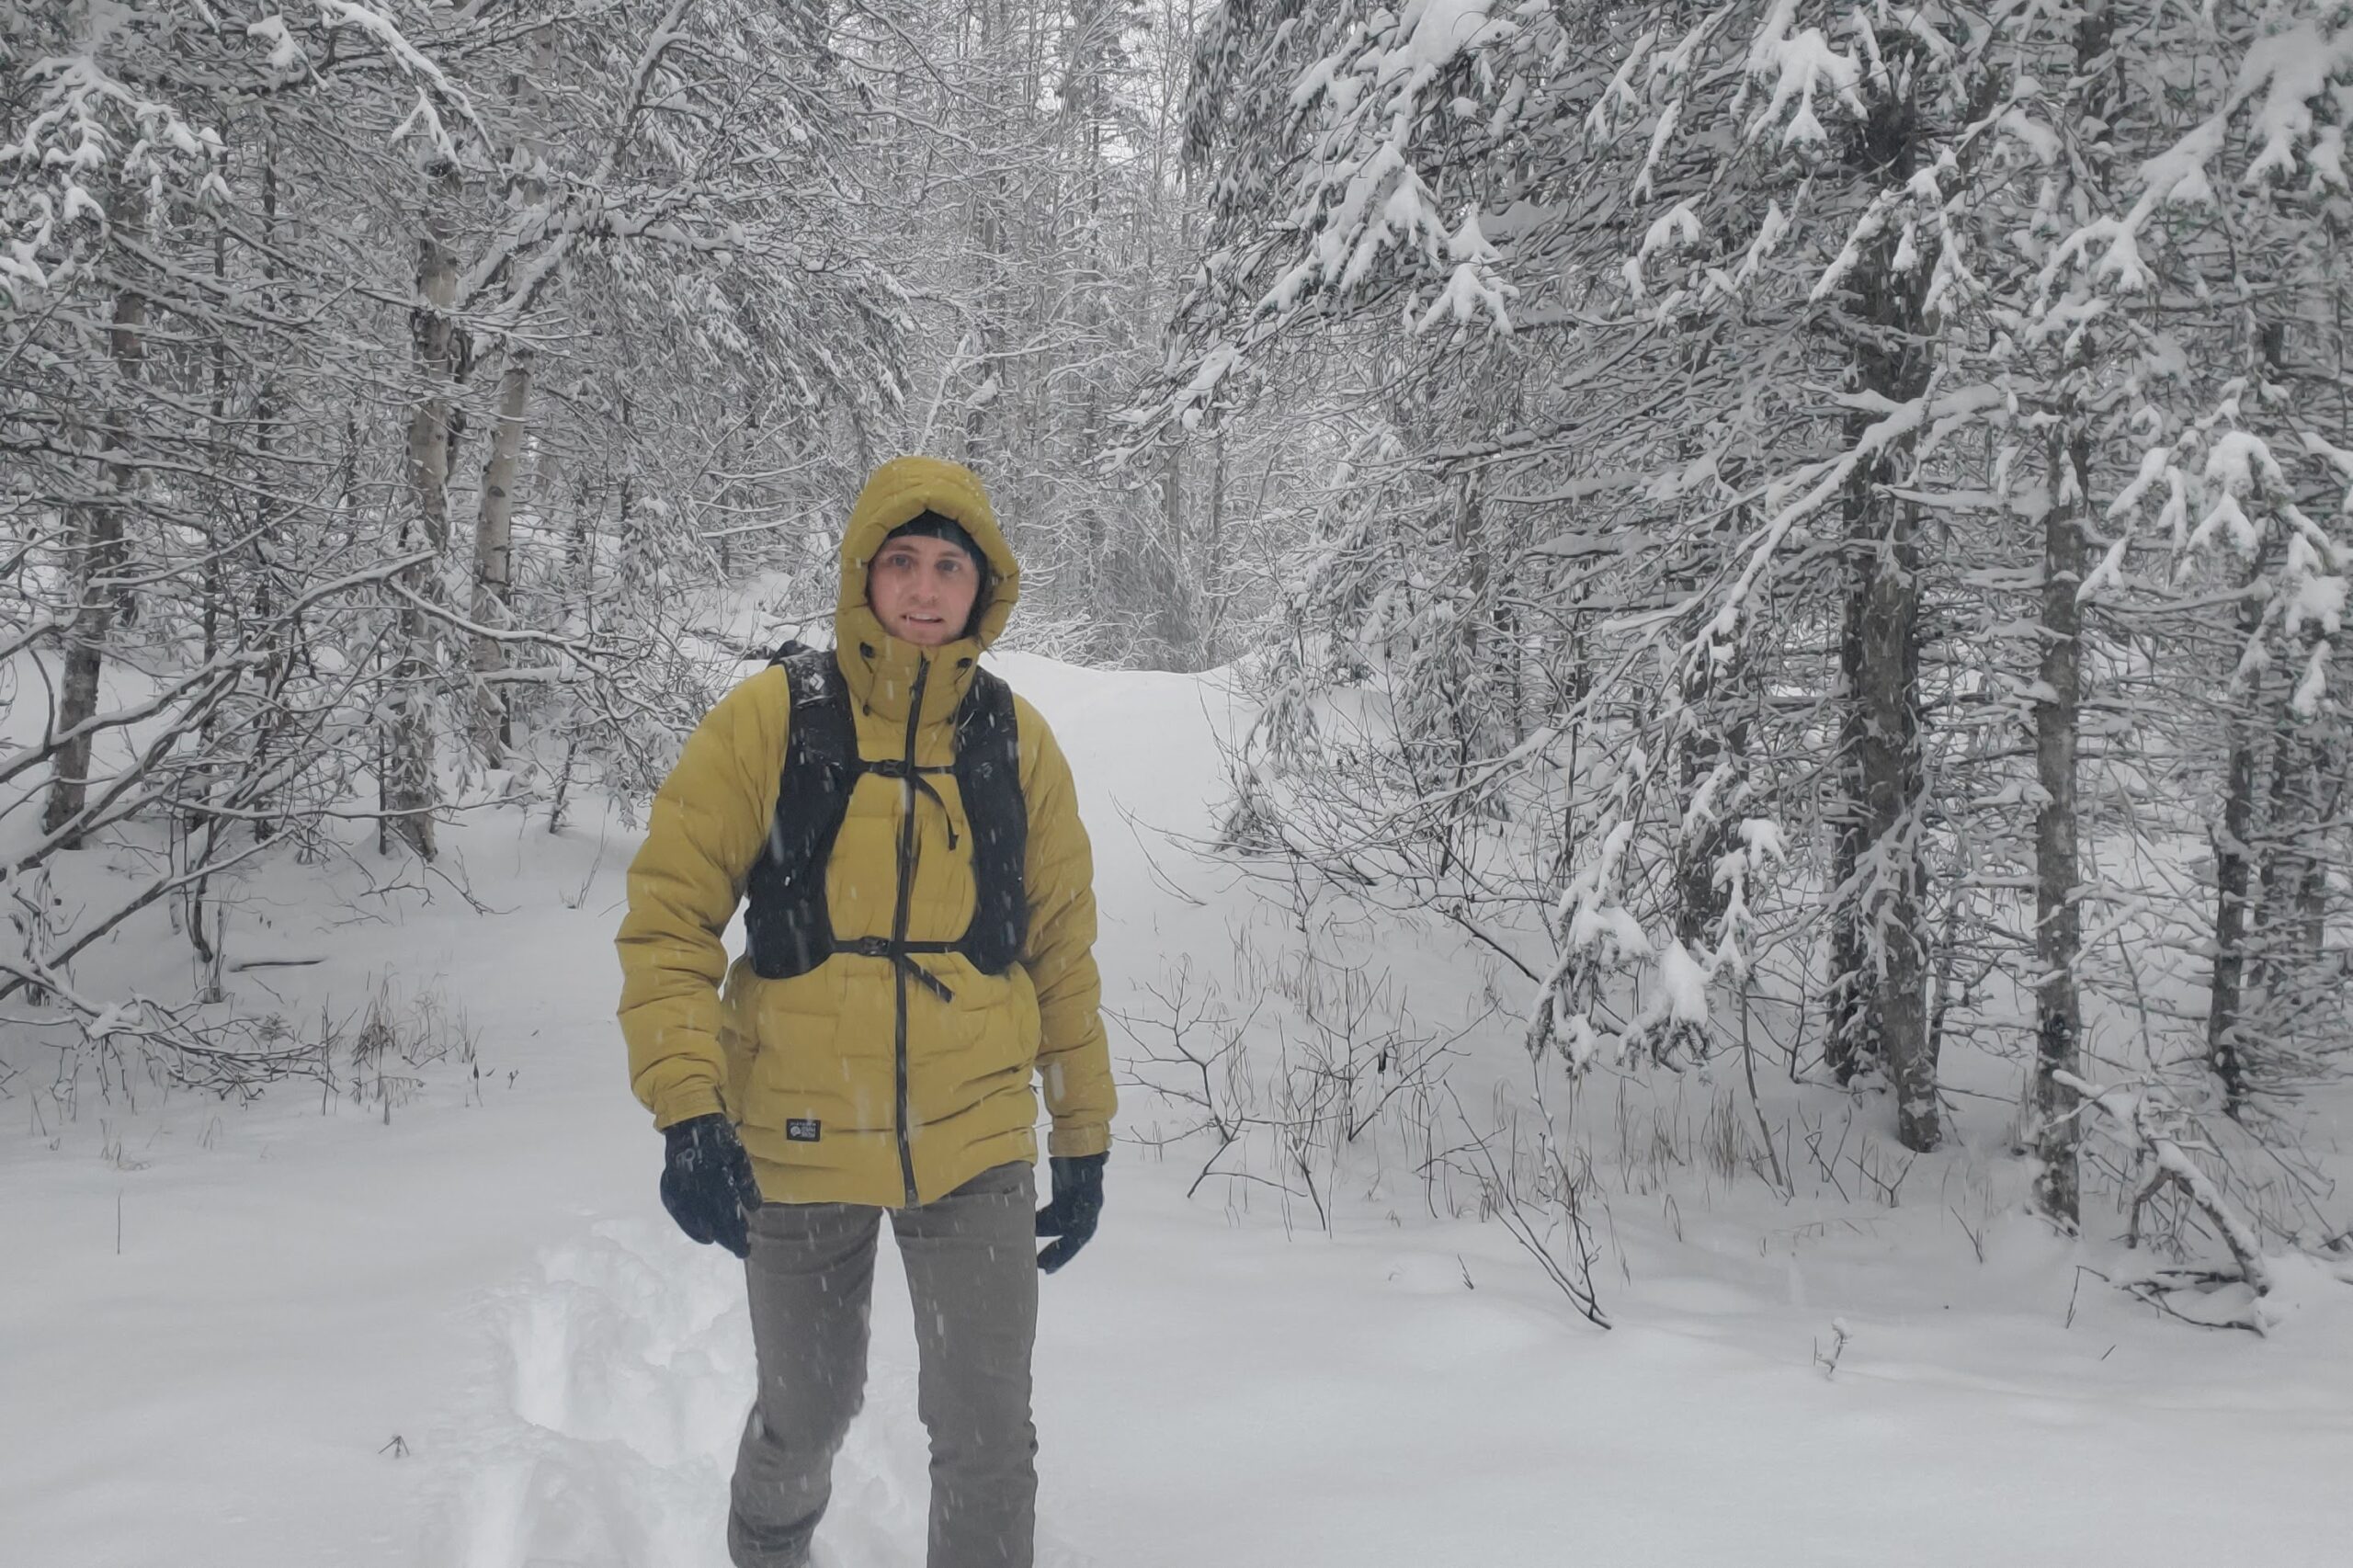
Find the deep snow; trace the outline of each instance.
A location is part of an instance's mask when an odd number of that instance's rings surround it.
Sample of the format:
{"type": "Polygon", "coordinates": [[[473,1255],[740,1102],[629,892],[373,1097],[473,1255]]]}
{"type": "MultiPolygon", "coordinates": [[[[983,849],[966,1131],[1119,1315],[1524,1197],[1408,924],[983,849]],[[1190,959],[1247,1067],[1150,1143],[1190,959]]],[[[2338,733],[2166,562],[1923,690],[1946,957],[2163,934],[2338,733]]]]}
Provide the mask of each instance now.
{"type": "MultiPolygon", "coordinates": [[[[1330,1229],[1261,1182],[1191,1184],[1208,1149],[1124,1144],[1111,1165],[1105,1230],[1074,1267],[1047,1281],[1039,1360],[1042,1568],[1367,1568],[1563,1564],[2338,1564],[2353,1537],[2353,1312],[2327,1289],[2268,1340],[2167,1323],[2076,1269],[2114,1260],[2110,1243],[2061,1244],[2018,1215],[1995,1107],[1904,1178],[1895,1208],[1806,1180],[1786,1203],[1754,1177],[1711,1175],[1691,1146],[1645,1159],[1617,1126],[1693,1126],[1728,1085],[1601,1082],[1576,1119],[1610,1197],[1599,1286],[1615,1331],[1584,1324],[1469,1191],[1427,1189],[1392,1158],[1347,1169],[1330,1229]],[[1835,1321],[1850,1335],[1825,1375],[1835,1321]]],[[[434,995],[478,1041],[480,1077],[450,1059],[419,1067],[391,1109],[289,1085],[249,1106],[82,1084],[71,1118],[44,1086],[49,1053],[17,1041],[0,1121],[0,1559],[11,1568],[311,1568],[327,1564],[720,1566],[725,1471],[748,1392],[748,1343],[733,1261],[676,1236],[655,1201],[659,1143],[624,1084],[610,945],[631,836],[616,815],[549,838],[537,820],[487,812],[449,835],[452,867],[487,915],[448,887],[360,897],[354,869],[268,869],[240,940],[323,962],[257,971],[298,1016],[353,1013],[382,975],[398,1001],[434,995]]],[[[1231,985],[1233,939],[1279,941],[1237,877],[1160,836],[1205,829],[1221,788],[1211,735],[1232,722],[1217,681],[1091,673],[1013,655],[1000,663],[1055,724],[1078,772],[1098,858],[1108,1005],[1142,1016],[1180,957],[1231,985]]],[[[822,1549],[831,1568],[911,1568],[920,1562],[925,1476],[903,1287],[882,1267],[869,1405],[844,1455],[822,1549]]],[[[1382,937],[1424,1016],[1441,1018],[1477,982],[1448,939],[1382,937]]],[[[1504,1016],[1464,1037],[1466,1085],[1526,1078],[1504,1016]]],[[[133,937],[85,971],[185,960],[133,937]]],[[[1130,1086],[1122,1121],[1141,1132],[1180,1119],[1130,1086]]]]}

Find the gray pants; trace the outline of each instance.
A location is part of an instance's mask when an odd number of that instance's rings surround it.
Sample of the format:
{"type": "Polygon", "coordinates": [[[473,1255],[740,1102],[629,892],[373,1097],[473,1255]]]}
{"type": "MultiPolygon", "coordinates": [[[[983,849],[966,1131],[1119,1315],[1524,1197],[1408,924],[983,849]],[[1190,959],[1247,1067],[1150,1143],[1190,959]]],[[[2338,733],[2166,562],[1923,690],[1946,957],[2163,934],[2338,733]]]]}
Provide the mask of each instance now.
{"type": "Polygon", "coordinates": [[[1029,1402],[1038,1301],[1032,1167],[1012,1163],[994,1168],[926,1206],[891,1210],[848,1204],[765,1204],[752,1219],[747,1276],[759,1385],[733,1475],[727,1541],[735,1568],[804,1568],[813,1533],[830,1498],[832,1462],[863,1399],[871,1283],[881,1218],[888,1211],[909,1281],[919,1358],[918,1407],[931,1441],[928,1568],[1030,1568],[1033,1550],[1036,1439],[1029,1402]]]}

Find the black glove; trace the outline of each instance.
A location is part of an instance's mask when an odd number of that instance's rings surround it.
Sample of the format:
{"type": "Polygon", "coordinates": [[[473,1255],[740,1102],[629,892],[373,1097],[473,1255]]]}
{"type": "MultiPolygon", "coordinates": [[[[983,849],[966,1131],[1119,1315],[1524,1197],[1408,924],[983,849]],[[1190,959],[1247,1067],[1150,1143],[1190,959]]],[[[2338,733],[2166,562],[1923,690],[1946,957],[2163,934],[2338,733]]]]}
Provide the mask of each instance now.
{"type": "Polygon", "coordinates": [[[691,1118],[665,1129],[665,1167],[659,1186],[664,1205],[684,1233],[696,1243],[718,1243],[741,1258],[748,1255],[746,1214],[763,1202],[750,1164],[733,1125],[723,1114],[712,1113],[691,1118]]]}
{"type": "Polygon", "coordinates": [[[1037,1266],[1046,1273],[1054,1272],[1069,1261],[1094,1235],[1103,1206],[1103,1170],[1108,1154],[1051,1158],[1051,1201],[1036,1215],[1036,1235],[1058,1238],[1040,1253],[1037,1266]]]}

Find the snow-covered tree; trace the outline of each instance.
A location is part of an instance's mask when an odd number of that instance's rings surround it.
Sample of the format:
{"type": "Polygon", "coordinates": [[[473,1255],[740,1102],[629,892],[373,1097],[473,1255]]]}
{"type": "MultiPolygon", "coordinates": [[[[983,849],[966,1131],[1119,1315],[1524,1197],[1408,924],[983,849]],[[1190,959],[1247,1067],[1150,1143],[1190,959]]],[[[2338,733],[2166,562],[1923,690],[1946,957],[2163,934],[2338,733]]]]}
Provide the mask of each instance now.
{"type": "MultiPolygon", "coordinates": [[[[1466,734],[1462,790],[1420,779],[1348,843],[1459,834],[1518,776],[1508,820],[1523,898],[1541,891],[1556,957],[1539,984],[1534,1034],[1582,1056],[1708,1038],[1688,976],[1745,977],[1759,955],[1722,945],[1752,832],[1799,858],[1783,882],[1814,906],[1780,947],[1785,995],[1829,994],[1822,1059],[1842,1079],[1885,1076],[1904,1142],[1925,1149],[1941,1136],[1936,1058],[1953,1030],[2005,1032],[2031,1061],[2050,1210],[2073,1220],[2073,1098],[2059,1079],[2084,1047],[2079,983],[2129,996],[2145,953],[2120,937],[2214,928],[2213,1017],[2238,1020],[2262,905],[2316,956],[2326,915],[2292,919],[2293,887],[2325,905],[2331,779],[2343,770],[2325,704],[2340,569],[2322,516],[2339,501],[2336,265],[2341,17],[2327,6],[2244,7],[1666,5],[1579,12],[1485,0],[1311,6],[1235,0],[1204,27],[1188,133],[1214,186],[1210,246],[1150,415],[1175,422],[1247,404],[1301,358],[1357,348],[1445,414],[1435,429],[1379,405],[1391,436],[1379,494],[1477,494],[1477,539],[1422,530],[1394,509],[1347,543],[1347,590],[1325,601],[1328,646],[1395,645],[1398,605],[1449,603],[1497,558],[1515,562],[1509,648],[1430,709],[1388,704],[1378,748],[1425,759],[1466,734]],[[2129,798],[2167,774],[2219,801],[2212,913],[2147,872],[2179,850],[2181,824],[2129,798]],[[1650,1003],[1604,979],[1631,967],[1650,1003]],[[2122,526],[2170,505],[2177,523],[2122,526]]],[[[2210,1022],[2206,1050],[2227,1088],[2252,1029],[2210,1022]]],[[[1301,678],[1336,691],[1370,667],[1343,658],[1301,678]]]]}

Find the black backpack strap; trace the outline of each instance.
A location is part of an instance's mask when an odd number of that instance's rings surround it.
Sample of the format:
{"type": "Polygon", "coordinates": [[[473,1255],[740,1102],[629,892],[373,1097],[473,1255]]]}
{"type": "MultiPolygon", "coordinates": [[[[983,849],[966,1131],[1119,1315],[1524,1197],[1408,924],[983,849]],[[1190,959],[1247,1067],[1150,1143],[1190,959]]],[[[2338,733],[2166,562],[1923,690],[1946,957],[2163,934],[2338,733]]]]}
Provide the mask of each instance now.
{"type": "Polygon", "coordinates": [[[1010,687],[988,671],[975,669],[970,691],[957,711],[954,772],[972,835],[971,854],[977,897],[972,920],[958,947],[977,970],[987,974],[1001,974],[1018,960],[1028,938],[1029,915],[1025,873],[1029,824],[1020,781],[1018,722],[1010,687]]]}
{"type": "Polygon", "coordinates": [[[856,736],[846,684],[831,650],[794,648],[771,662],[783,665],[790,691],[791,713],[767,847],[747,879],[746,930],[752,966],[763,978],[780,979],[809,972],[835,950],[825,892],[825,874],[858,770],[856,736]]]}

